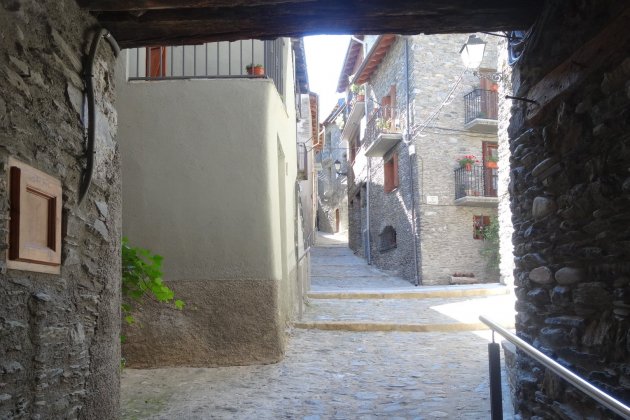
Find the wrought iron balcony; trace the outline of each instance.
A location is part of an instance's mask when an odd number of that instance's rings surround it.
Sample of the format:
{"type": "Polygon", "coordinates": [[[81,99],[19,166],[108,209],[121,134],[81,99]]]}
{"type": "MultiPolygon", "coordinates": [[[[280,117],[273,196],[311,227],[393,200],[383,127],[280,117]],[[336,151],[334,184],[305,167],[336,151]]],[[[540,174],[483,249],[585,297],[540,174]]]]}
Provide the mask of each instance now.
{"type": "Polygon", "coordinates": [[[497,128],[498,106],[498,95],[497,91],[479,89],[475,89],[464,96],[465,116],[464,127],[469,130],[484,133],[496,133],[497,128]]]}
{"type": "Polygon", "coordinates": [[[455,204],[465,206],[488,207],[492,207],[496,206],[498,202],[497,193],[497,170],[492,168],[488,168],[481,165],[469,165],[469,166],[458,168],[454,170],[455,184],[455,204]]]}
{"type": "Polygon", "coordinates": [[[386,155],[388,151],[392,149],[398,142],[402,140],[402,133],[400,126],[397,109],[388,106],[383,106],[374,111],[371,117],[367,123],[365,134],[365,140],[366,150],[365,155],[371,157],[381,157],[386,155]]]}

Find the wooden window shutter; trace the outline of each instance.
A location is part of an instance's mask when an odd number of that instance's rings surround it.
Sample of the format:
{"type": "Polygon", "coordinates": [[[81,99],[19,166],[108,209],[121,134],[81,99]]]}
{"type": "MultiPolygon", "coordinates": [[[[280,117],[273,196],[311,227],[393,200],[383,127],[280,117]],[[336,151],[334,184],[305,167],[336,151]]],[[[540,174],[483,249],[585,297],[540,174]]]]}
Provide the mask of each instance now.
{"type": "Polygon", "coordinates": [[[146,47],[146,77],[166,77],[166,47],[159,46],[155,47],[146,47]]]}

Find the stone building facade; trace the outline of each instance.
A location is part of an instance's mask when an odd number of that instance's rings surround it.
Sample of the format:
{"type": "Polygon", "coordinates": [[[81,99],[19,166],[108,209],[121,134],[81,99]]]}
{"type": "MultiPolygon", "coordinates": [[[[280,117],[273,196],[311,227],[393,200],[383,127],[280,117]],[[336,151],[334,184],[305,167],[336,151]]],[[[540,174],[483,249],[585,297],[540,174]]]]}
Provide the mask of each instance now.
{"type": "MultiPolygon", "coordinates": [[[[496,92],[491,92],[495,101],[494,114],[481,118],[486,125],[472,128],[465,126],[465,95],[479,92],[481,81],[466,71],[458,54],[467,37],[459,35],[395,36],[388,47],[383,47],[382,41],[374,41],[372,48],[385,50],[383,61],[371,63],[378,54],[367,54],[363,67],[358,69],[353,83],[365,82],[367,97],[366,115],[359,138],[360,149],[354,158],[349,183],[350,246],[381,268],[395,271],[401,276],[418,284],[448,284],[454,274],[474,274],[476,282],[494,282],[499,280],[497,269],[488,269],[486,261],[479,253],[484,243],[475,232],[475,221],[487,222],[497,214],[496,170],[483,167],[484,143],[494,151],[491,156],[496,157],[496,92]],[[400,133],[399,141],[386,151],[374,157],[372,150],[378,147],[379,130],[373,128],[380,112],[388,112],[393,126],[390,130],[400,133]],[[396,158],[396,186],[388,192],[386,168],[396,158]],[[467,155],[474,155],[478,162],[469,173],[459,168],[458,160],[467,155]],[[369,225],[369,251],[366,245],[369,225]],[[492,191],[485,190],[490,183],[492,191]]],[[[488,46],[482,67],[493,69],[496,65],[496,41],[487,38],[488,46]]]]}
{"type": "MultiPolygon", "coordinates": [[[[518,335],[601,389],[627,404],[630,400],[630,256],[628,224],[630,220],[628,161],[630,153],[630,40],[627,29],[630,13],[627,1],[571,1],[567,2],[549,2],[526,40],[525,52],[513,68],[513,95],[533,101],[512,100],[509,131],[511,206],[514,224],[515,281],[517,300],[516,326],[518,335]]],[[[526,418],[617,418],[599,408],[587,397],[526,357],[519,356],[516,394],[517,410],[526,418]]]]}
{"type": "Polygon", "coordinates": [[[343,141],[341,134],[343,126],[343,113],[345,109],[345,102],[341,101],[334,108],[328,117],[322,122],[324,140],[321,149],[317,152],[316,159],[321,166],[318,176],[317,221],[319,231],[329,233],[347,232],[348,226],[347,166],[347,142],[343,141]],[[335,161],[340,163],[339,174],[335,166],[335,161]]]}
{"type": "Polygon", "coordinates": [[[0,418],[66,419],[81,418],[111,419],[119,416],[120,324],[120,293],[121,179],[119,150],[115,139],[117,114],[113,107],[114,95],[114,56],[107,42],[101,42],[96,55],[94,77],[96,105],[96,149],[94,175],[86,199],[79,205],[78,198],[80,181],[84,175],[86,158],[85,139],[83,61],[94,36],[95,20],[70,0],[49,1],[3,1],[0,6],[0,238],[9,237],[9,157],[14,158],[62,182],[61,274],[48,274],[7,268],[6,241],[0,243],[0,418]]]}

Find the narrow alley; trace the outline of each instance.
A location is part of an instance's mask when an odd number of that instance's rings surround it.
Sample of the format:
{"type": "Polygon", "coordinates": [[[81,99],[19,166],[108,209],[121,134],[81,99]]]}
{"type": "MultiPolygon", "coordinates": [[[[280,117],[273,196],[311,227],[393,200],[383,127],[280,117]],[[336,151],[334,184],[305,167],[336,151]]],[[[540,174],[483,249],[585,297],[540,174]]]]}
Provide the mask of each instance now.
{"type": "MultiPolygon", "coordinates": [[[[513,322],[513,299],[501,285],[479,286],[417,287],[367,265],[364,260],[353,255],[340,236],[320,235],[317,246],[312,251],[312,283],[303,318],[295,323],[290,334],[285,358],[279,364],[217,368],[188,368],[144,370],[126,369],[122,376],[122,416],[127,419],[254,419],[330,419],[376,418],[425,419],[439,418],[480,419],[490,418],[487,351],[489,332],[479,331],[478,315],[483,313],[508,326],[513,322]]],[[[511,419],[506,381],[503,377],[504,416],[511,419]]]]}

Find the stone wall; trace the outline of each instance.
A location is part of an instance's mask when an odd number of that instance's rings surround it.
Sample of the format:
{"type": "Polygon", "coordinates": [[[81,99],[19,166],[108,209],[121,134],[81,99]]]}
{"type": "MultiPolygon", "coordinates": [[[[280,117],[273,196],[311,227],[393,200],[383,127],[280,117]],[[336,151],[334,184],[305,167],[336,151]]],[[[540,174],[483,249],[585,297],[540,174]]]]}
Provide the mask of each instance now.
{"type": "MultiPolygon", "coordinates": [[[[409,128],[409,142],[415,146],[416,154],[410,157],[408,144],[402,141],[385,158],[397,152],[400,186],[392,192],[384,192],[383,158],[372,158],[369,178],[366,172],[357,175],[350,185],[369,180],[371,256],[375,265],[386,270],[392,270],[405,279],[415,281],[414,240],[411,194],[415,194],[419,273],[422,284],[447,284],[452,274],[459,272],[474,273],[479,282],[498,282],[498,272],[487,268],[486,260],[479,254],[484,242],[473,238],[473,216],[496,216],[496,207],[484,208],[455,205],[455,184],[454,171],[458,166],[457,159],[470,153],[481,159],[483,141],[497,142],[497,135],[470,132],[464,129],[464,95],[479,85],[479,80],[467,72],[461,78],[464,68],[458,53],[467,38],[463,35],[419,35],[409,37],[409,82],[405,70],[405,37],[398,37],[369,81],[369,110],[395,86],[396,95],[395,102],[401,128],[409,128]],[[396,248],[379,251],[379,235],[387,225],[396,230],[396,248]],[[455,88],[452,98],[429,124],[424,125],[437,110],[453,87],[455,88]],[[428,204],[427,196],[437,197],[437,204],[428,204]],[[409,105],[410,121],[407,125],[407,101],[409,105]]],[[[350,247],[359,239],[355,226],[366,226],[366,217],[359,218],[359,212],[351,209],[350,247]]],[[[496,66],[496,42],[490,37],[483,67],[492,68],[496,66]]]]}
{"type": "Polygon", "coordinates": [[[9,198],[7,194],[8,158],[13,157],[61,180],[63,189],[62,267],[60,276],[6,269],[6,241],[0,244],[0,418],[90,418],[109,419],[118,417],[120,348],[119,344],[121,199],[119,154],[115,140],[116,113],[113,107],[113,56],[106,42],[101,43],[95,66],[97,109],[96,167],[90,193],[81,205],[77,205],[79,181],[85,164],[84,129],[80,118],[83,108],[82,59],[91,41],[95,21],[71,0],[30,1],[8,0],[0,3],[0,237],[6,238],[9,218],[9,198]]]}
{"type": "MultiPolygon", "coordinates": [[[[467,35],[418,35],[413,37],[411,102],[413,111],[412,131],[417,149],[417,176],[420,193],[419,207],[421,224],[422,280],[424,285],[448,283],[451,275],[458,272],[473,273],[479,282],[498,282],[498,272],[487,268],[487,261],[479,254],[484,242],[473,238],[473,216],[496,216],[496,205],[488,208],[455,205],[455,181],[454,170],[459,167],[457,160],[463,156],[472,154],[481,162],[483,141],[497,142],[496,134],[475,133],[464,128],[464,96],[480,85],[480,80],[465,70],[459,55],[460,48],[467,41],[467,35]],[[434,119],[427,123],[453,88],[452,98],[445,104],[434,119]],[[437,197],[437,204],[427,203],[427,196],[437,197]]],[[[479,34],[487,43],[482,68],[496,68],[496,38],[479,34]]]]}
{"type": "Polygon", "coordinates": [[[341,137],[341,131],[335,120],[325,126],[325,133],[326,141],[323,148],[318,157],[322,165],[322,169],[319,173],[318,178],[318,230],[327,233],[335,233],[337,228],[336,223],[336,211],[339,210],[339,232],[346,232],[348,229],[348,205],[347,182],[346,176],[337,174],[333,163],[337,160],[342,164],[340,172],[345,173],[348,171],[347,160],[347,148],[341,137]]]}
{"type": "MultiPolygon", "coordinates": [[[[377,267],[394,272],[397,275],[413,282],[416,277],[414,246],[414,232],[412,220],[412,193],[417,193],[417,188],[412,189],[408,146],[401,142],[383,158],[371,158],[370,175],[370,231],[372,260],[377,267]],[[384,191],[384,164],[394,154],[398,154],[398,167],[399,187],[389,193],[384,191]],[[380,249],[380,236],[388,225],[396,231],[396,247],[384,250],[380,249]]],[[[396,91],[395,106],[401,120],[400,125],[405,124],[406,106],[405,37],[398,37],[368,83],[370,86],[369,95],[372,100],[368,104],[369,109],[374,109],[374,101],[380,102],[382,98],[390,94],[393,85],[396,91]]]]}
{"type": "Polygon", "coordinates": [[[497,212],[499,223],[500,249],[500,279],[503,284],[513,287],[514,281],[513,273],[514,269],[514,260],[512,238],[513,230],[509,191],[510,173],[510,160],[509,137],[508,131],[512,104],[512,100],[506,99],[506,95],[512,95],[512,68],[508,63],[508,52],[506,40],[502,39],[498,47],[498,61],[497,70],[503,75],[503,79],[499,86],[498,149],[499,159],[498,166],[498,192],[499,202],[497,212]]]}
{"type": "MultiPolygon", "coordinates": [[[[510,189],[514,225],[515,283],[518,300],[516,325],[518,335],[603,390],[628,403],[630,399],[630,247],[630,211],[628,165],[630,157],[630,44],[627,32],[628,10],[626,1],[549,1],[528,42],[524,56],[514,68],[514,95],[538,101],[538,106],[514,100],[510,125],[511,175],[510,189]],[[538,95],[538,83],[555,75],[560,82],[538,95]],[[573,55],[577,50],[586,57],[595,50],[599,55],[582,63],[573,55]],[[601,47],[590,49],[586,42],[592,39],[601,47]],[[565,62],[565,67],[550,73],[565,62]]],[[[611,413],[604,413],[582,394],[524,356],[518,359],[517,408],[525,418],[612,418],[611,413]]]]}

